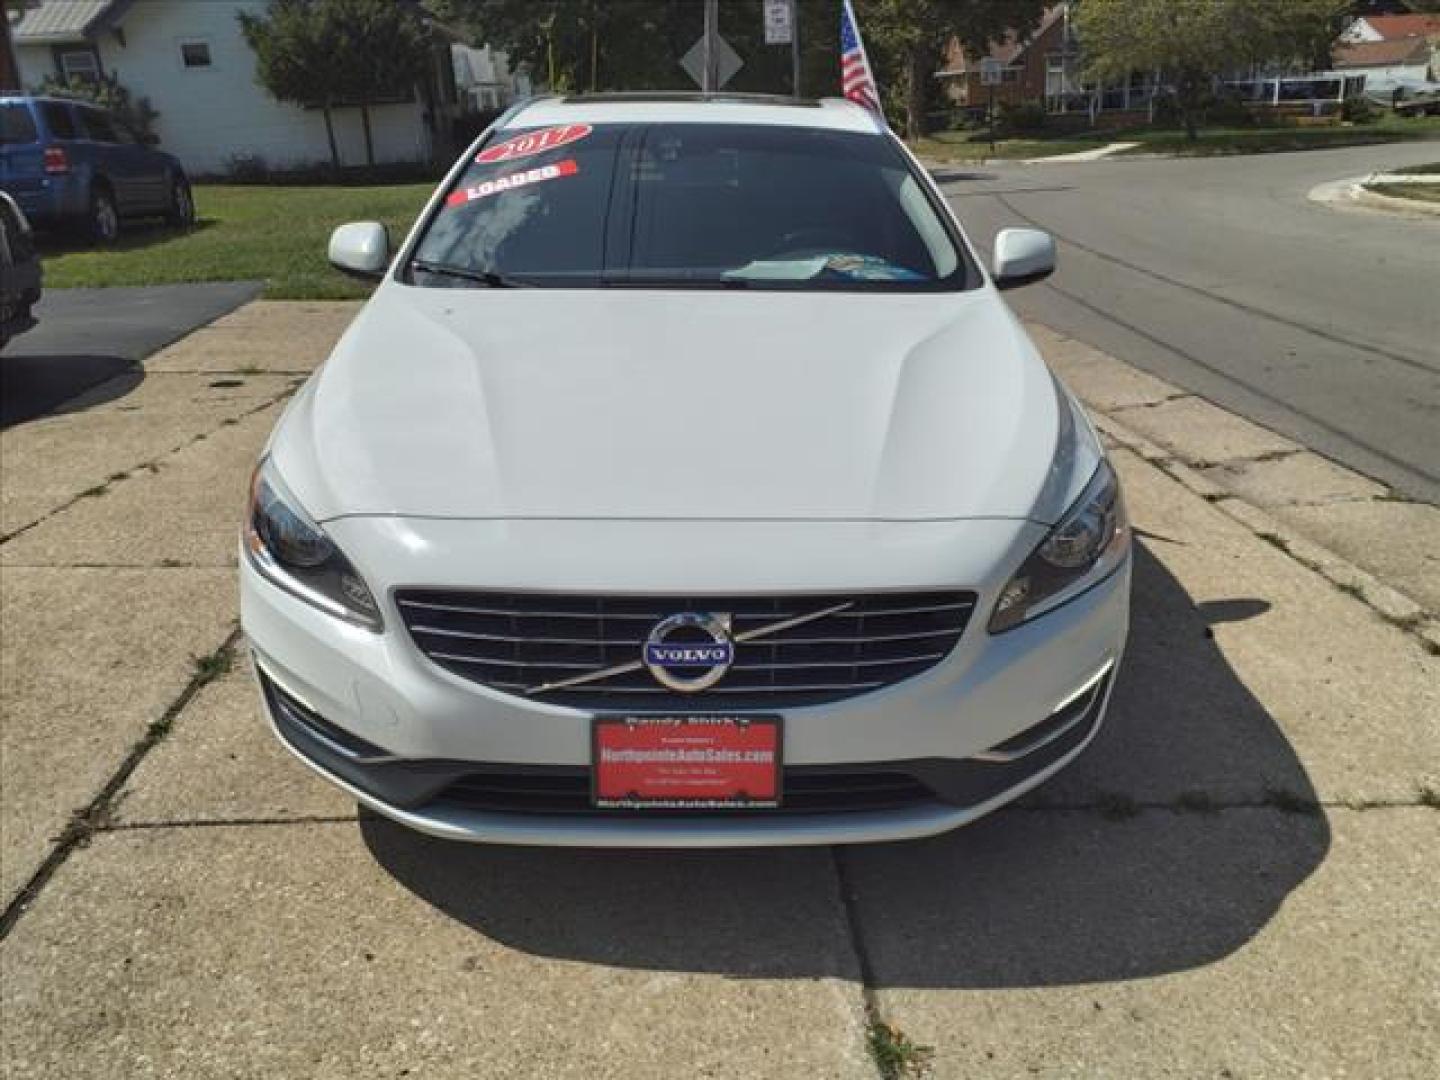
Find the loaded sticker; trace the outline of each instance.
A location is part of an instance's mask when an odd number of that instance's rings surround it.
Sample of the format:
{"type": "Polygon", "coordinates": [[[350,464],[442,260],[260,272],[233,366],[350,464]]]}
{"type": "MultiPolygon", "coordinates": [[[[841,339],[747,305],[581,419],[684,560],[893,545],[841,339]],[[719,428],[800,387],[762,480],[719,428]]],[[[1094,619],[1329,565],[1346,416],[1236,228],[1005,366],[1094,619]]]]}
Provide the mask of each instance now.
{"type": "Polygon", "coordinates": [[[576,175],[579,170],[575,159],[567,160],[496,178],[471,187],[453,192],[446,199],[447,207],[456,207],[512,190],[563,177],[576,175]]]}
{"type": "Polygon", "coordinates": [[[566,124],[516,136],[486,149],[477,156],[476,163],[485,164],[510,161],[533,156],[586,138],[592,133],[593,127],[587,124],[566,124]]]}

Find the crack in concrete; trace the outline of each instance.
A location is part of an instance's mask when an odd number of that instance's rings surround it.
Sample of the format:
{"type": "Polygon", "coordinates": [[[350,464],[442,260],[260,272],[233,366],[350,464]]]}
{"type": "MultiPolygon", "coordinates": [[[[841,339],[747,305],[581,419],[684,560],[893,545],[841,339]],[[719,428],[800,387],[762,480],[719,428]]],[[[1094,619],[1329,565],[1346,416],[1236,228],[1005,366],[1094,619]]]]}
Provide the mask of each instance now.
{"type": "Polygon", "coordinates": [[[102,483],[77,494],[39,517],[7,533],[0,536],[0,547],[5,544],[63,513],[85,499],[105,496],[115,485],[132,479],[143,470],[158,472],[161,464],[187,449],[219,433],[224,429],[276,406],[294,394],[296,388],[290,387],[259,405],[245,411],[237,417],[226,418],[209,430],[203,431],[153,458],[137,464],[122,474],[113,474],[102,483]]]}
{"type": "Polygon", "coordinates": [[[354,814],[346,816],[332,815],[303,815],[292,817],[270,816],[241,817],[208,819],[199,818],[105,823],[94,832],[115,833],[129,831],[154,831],[174,828],[179,829],[235,827],[331,824],[348,824],[357,822],[359,818],[354,814]]]}
{"type": "Polygon", "coordinates": [[[117,796],[143,759],[170,734],[175,721],[200,690],[227,671],[242,633],[237,624],[213,653],[196,660],[195,671],[180,693],[134,745],[94,798],[83,808],[74,813],[45,859],[0,915],[0,941],[4,940],[54,875],[76,849],[86,845],[93,836],[112,827],[117,796]]]}

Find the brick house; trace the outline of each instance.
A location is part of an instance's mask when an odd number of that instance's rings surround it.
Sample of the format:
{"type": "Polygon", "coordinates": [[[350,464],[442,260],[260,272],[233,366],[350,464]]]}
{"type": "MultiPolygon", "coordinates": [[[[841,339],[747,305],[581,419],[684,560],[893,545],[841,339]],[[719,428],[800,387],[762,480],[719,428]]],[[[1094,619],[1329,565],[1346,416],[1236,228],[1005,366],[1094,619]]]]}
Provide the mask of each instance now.
{"type": "MultiPolygon", "coordinates": [[[[1071,1],[1047,6],[1038,26],[1025,37],[1012,33],[991,47],[987,57],[1004,65],[1000,84],[995,87],[995,101],[1001,105],[1041,105],[1050,116],[1073,116],[1098,126],[1123,126],[1147,120],[1159,84],[1156,75],[1138,72],[1122,82],[1089,87],[1081,79],[1081,51],[1071,26],[1071,1]]],[[[958,107],[979,114],[987,107],[991,88],[981,82],[981,58],[970,57],[957,39],[949,42],[942,69],[936,73],[951,101],[958,107]]]]}

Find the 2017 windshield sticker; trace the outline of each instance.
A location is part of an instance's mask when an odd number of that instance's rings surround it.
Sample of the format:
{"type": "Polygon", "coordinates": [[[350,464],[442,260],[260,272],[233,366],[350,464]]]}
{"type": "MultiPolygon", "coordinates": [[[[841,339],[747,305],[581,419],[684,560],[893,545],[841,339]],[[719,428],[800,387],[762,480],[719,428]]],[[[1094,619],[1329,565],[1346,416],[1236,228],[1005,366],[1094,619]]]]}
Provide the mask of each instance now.
{"type": "Polygon", "coordinates": [[[587,124],[566,124],[528,133],[511,138],[484,150],[476,158],[476,163],[485,164],[510,161],[533,156],[584,139],[592,133],[593,127],[587,124]]]}
{"type": "Polygon", "coordinates": [[[451,207],[462,206],[474,201],[490,197],[508,191],[563,177],[576,175],[579,171],[577,162],[571,158],[563,161],[496,178],[471,187],[453,192],[446,198],[446,206],[451,207]]]}

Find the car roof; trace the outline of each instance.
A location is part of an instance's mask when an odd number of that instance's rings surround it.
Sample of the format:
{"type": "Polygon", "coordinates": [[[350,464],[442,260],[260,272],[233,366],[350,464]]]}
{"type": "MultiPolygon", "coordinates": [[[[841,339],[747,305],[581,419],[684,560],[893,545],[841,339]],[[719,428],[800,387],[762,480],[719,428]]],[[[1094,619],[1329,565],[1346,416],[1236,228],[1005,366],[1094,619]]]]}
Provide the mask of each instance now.
{"type": "Polygon", "coordinates": [[[701,123],[788,126],[878,135],[885,129],[873,112],[844,99],[800,99],[780,96],[737,94],[619,93],[535,98],[516,107],[504,119],[504,128],[551,126],[572,123],[701,123]]]}

